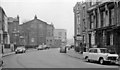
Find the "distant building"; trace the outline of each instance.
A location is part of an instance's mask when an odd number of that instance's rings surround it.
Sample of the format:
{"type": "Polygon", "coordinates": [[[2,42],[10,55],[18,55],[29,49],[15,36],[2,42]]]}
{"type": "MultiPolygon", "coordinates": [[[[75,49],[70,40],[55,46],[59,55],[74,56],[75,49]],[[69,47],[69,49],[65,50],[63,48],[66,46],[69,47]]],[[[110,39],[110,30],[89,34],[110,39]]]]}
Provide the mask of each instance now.
{"type": "Polygon", "coordinates": [[[47,27],[47,32],[46,41],[46,45],[52,47],[54,46],[54,28],[53,24],[48,24],[47,27]]]}
{"type": "Polygon", "coordinates": [[[25,45],[36,46],[42,44],[40,45],[44,44],[42,43],[52,45],[52,42],[50,43],[49,41],[53,41],[53,34],[54,26],[52,24],[48,24],[45,22],[37,18],[37,16],[35,16],[34,19],[24,23],[20,25],[20,29],[23,29],[19,31],[23,31],[19,33],[22,33],[20,34],[22,38],[23,36],[25,43],[25,45]]]}
{"type": "Polygon", "coordinates": [[[67,44],[67,31],[65,29],[56,29],[54,30],[54,44],[57,45],[58,48],[60,45],[66,45],[67,44]],[[58,44],[58,45],[57,44],[58,44]]]}
{"type": "Polygon", "coordinates": [[[19,28],[19,16],[18,16],[14,18],[12,17],[8,17],[8,32],[10,36],[10,43],[14,44],[19,45],[19,33],[20,35],[19,28]]]}

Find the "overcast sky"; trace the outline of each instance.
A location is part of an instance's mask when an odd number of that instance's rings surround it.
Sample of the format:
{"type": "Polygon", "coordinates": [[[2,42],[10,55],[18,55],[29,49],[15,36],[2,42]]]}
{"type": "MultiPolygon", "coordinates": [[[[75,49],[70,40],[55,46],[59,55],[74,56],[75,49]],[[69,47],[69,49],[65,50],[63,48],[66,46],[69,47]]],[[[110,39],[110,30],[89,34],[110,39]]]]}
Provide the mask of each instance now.
{"type": "Polygon", "coordinates": [[[52,22],[53,23],[55,28],[58,29],[66,29],[67,31],[67,38],[71,39],[72,37],[73,39],[74,33],[74,18],[73,7],[75,6],[76,2],[80,2],[82,0],[0,0],[0,4],[3,8],[6,13],[7,16],[10,17],[16,17],[18,14],[20,18],[20,24],[22,24],[22,22],[28,21],[33,19],[35,15],[36,14],[38,18],[39,19],[48,23],[48,24],[52,22]]]}

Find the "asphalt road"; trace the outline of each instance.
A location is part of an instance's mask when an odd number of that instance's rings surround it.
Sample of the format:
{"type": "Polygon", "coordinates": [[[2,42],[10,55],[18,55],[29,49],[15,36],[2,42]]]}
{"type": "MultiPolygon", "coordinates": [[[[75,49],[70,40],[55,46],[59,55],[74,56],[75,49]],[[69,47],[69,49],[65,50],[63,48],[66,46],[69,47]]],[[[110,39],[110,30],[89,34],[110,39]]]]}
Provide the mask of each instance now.
{"type": "Polygon", "coordinates": [[[28,52],[21,54],[15,54],[8,56],[4,57],[3,59],[5,63],[4,62],[3,68],[118,68],[118,66],[110,65],[102,65],[95,63],[91,63],[85,62],[82,60],[78,59],[68,56],[64,53],[59,53],[59,50],[57,49],[50,49],[46,50],[41,50],[37,51],[39,50],[33,50],[32,52],[32,50],[28,52]]]}

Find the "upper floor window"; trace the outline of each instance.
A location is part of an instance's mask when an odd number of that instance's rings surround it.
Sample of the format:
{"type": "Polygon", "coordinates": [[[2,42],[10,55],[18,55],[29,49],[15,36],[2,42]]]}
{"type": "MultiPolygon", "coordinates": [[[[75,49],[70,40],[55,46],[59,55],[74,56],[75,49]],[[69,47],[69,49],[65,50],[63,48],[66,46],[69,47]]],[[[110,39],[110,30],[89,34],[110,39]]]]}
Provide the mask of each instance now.
{"type": "Polygon", "coordinates": [[[114,9],[111,9],[109,12],[110,16],[109,14],[110,18],[109,16],[110,20],[109,18],[110,22],[110,25],[114,25],[114,9]]]}
{"type": "Polygon", "coordinates": [[[83,7],[83,17],[85,17],[85,7],[83,7]]]}
{"type": "Polygon", "coordinates": [[[90,29],[94,28],[94,23],[93,25],[94,21],[94,17],[92,13],[90,16],[90,29]]]}

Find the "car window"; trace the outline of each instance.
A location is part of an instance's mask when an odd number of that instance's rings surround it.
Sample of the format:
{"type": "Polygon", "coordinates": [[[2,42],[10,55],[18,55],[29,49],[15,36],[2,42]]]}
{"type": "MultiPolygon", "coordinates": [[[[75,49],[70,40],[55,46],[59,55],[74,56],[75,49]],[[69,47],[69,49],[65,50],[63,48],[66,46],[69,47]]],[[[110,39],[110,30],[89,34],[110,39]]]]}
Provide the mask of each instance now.
{"type": "Polygon", "coordinates": [[[97,53],[97,49],[94,49],[93,52],[96,53],[97,53]]]}
{"type": "Polygon", "coordinates": [[[92,53],[93,53],[93,49],[90,49],[89,52],[92,53]]]}
{"type": "Polygon", "coordinates": [[[97,53],[97,49],[90,49],[89,52],[92,53],[97,53]]]}
{"type": "Polygon", "coordinates": [[[106,49],[100,49],[101,53],[108,53],[108,50],[106,49]]]}

